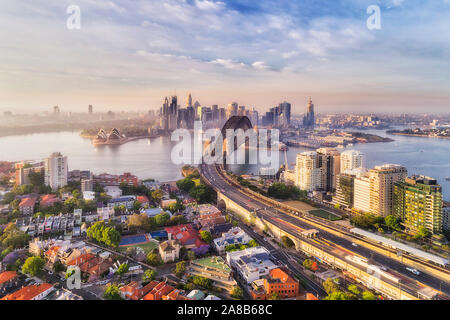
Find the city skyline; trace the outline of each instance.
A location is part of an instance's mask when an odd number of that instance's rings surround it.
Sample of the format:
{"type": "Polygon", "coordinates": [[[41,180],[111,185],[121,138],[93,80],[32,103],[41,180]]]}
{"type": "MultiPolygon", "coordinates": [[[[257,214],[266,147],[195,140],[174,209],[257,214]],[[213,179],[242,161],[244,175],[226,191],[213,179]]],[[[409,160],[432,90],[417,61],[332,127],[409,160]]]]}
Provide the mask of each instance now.
{"type": "Polygon", "coordinates": [[[161,97],[176,91],[177,95],[185,98],[190,91],[194,97],[201,97],[202,105],[218,104],[224,106],[232,101],[264,111],[284,100],[291,102],[293,114],[302,113],[305,101],[310,95],[323,112],[424,112],[446,112],[450,98],[448,91],[449,68],[447,58],[449,33],[432,31],[445,29],[450,13],[450,3],[444,0],[429,2],[389,0],[376,2],[381,11],[381,30],[369,30],[366,25],[369,1],[339,1],[326,6],[309,1],[298,2],[282,1],[273,6],[272,0],[255,3],[248,1],[181,1],[171,0],[152,2],[139,1],[131,4],[118,0],[100,4],[86,0],[77,2],[81,13],[80,30],[69,30],[66,26],[68,3],[57,1],[26,1],[19,4],[5,3],[0,13],[4,34],[1,58],[0,111],[16,111],[39,112],[59,104],[64,110],[81,111],[91,104],[98,110],[145,109],[157,110],[161,104],[161,97]]]}

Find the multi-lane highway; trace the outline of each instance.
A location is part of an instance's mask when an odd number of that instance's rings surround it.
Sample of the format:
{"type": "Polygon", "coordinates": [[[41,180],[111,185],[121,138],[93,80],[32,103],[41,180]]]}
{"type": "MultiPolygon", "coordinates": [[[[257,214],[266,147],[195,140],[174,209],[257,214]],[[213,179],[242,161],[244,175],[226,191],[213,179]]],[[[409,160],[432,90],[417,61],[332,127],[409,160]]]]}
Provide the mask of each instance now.
{"type": "MultiPolygon", "coordinates": [[[[260,201],[243,192],[234,186],[230,185],[218,172],[216,166],[205,165],[201,165],[201,171],[204,178],[208,180],[213,187],[234,202],[250,212],[255,211],[261,216],[268,221],[284,230],[287,226],[280,221],[287,222],[302,229],[318,229],[318,228],[304,221],[274,208],[269,207],[260,201]]],[[[422,272],[418,275],[412,273],[406,270],[406,266],[400,262],[383,255],[360,245],[356,246],[352,243],[351,239],[337,236],[320,228],[320,237],[359,255],[367,258],[374,264],[384,266],[401,274],[406,278],[410,278],[441,292],[450,295],[450,284],[426,272],[422,272]]]]}

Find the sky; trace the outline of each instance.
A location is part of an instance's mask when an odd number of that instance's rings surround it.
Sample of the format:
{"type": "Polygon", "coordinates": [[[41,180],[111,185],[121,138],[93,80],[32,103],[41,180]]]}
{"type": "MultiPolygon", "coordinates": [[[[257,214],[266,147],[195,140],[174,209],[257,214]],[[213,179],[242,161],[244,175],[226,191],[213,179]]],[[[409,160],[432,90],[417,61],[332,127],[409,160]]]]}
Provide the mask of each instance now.
{"type": "Polygon", "coordinates": [[[205,107],[214,104],[225,106],[232,101],[264,111],[286,100],[292,103],[293,113],[303,113],[309,96],[313,99],[317,112],[450,112],[450,0],[233,0],[229,1],[201,0],[23,0],[0,2],[0,111],[37,112],[49,110],[58,104],[62,111],[86,111],[89,104],[94,105],[94,111],[159,109],[165,96],[176,94],[183,106],[188,92],[205,107]],[[381,28],[369,30],[367,8],[373,4],[380,8],[381,28]],[[80,8],[80,29],[69,29],[66,24],[71,15],[66,9],[74,4],[80,8]]]}

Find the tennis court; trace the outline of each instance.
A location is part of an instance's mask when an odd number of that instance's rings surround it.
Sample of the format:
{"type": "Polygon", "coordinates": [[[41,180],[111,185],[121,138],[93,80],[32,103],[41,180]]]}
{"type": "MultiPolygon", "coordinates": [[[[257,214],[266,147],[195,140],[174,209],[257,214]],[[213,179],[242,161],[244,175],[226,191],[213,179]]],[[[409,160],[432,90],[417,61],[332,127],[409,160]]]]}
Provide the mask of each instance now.
{"type": "Polygon", "coordinates": [[[119,242],[119,246],[127,246],[131,245],[147,243],[149,240],[146,235],[132,235],[134,236],[129,236],[122,238],[120,244],[119,242]]]}

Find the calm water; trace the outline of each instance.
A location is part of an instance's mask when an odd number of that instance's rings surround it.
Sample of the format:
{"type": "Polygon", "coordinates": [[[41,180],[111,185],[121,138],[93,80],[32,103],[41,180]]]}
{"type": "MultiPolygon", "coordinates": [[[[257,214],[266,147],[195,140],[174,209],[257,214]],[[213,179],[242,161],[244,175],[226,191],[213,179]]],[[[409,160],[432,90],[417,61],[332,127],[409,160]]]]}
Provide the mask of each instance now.
{"type": "Polygon", "coordinates": [[[170,157],[172,146],[176,143],[170,141],[170,137],[164,137],[152,139],[143,139],[134,141],[118,146],[104,146],[94,147],[89,139],[84,139],[79,136],[79,132],[60,132],[58,133],[47,133],[7,137],[0,138],[0,159],[7,161],[29,160],[46,158],[53,152],[57,151],[68,157],[69,170],[79,169],[84,170],[90,170],[96,174],[103,173],[120,174],[126,172],[130,172],[142,179],[151,178],[161,181],[171,181],[181,178],[180,166],[172,164],[170,157]]]}
{"type": "MultiPolygon", "coordinates": [[[[395,142],[385,143],[359,144],[340,150],[353,149],[360,150],[366,154],[366,167],[370,168],[387,163],[404,165],[408,170],[408,175],[417,174],[423,174],[437,179],[443,188],[444,200],[450,201],[450,181],[446,181],[445,178],[450,176],[450,139],[444,139],[426,138],[403,136],[389,135],[381,130],[366,130],[361,132],[363,132],[391,138],[395,142]]],[[[290,147],[287,152],[287,156],[289,167],[292,168],[295,163],[297,154],[306,151],[311,151],[311,149],[290,147]]],[[[241,168],[233,167],[233,171],[241,173],[250,173],[257,174],[259,170],[259,166],[246,166],[241,168]]],[[[284,164],[285,160],[284,153],[280,153],[280,162],[284,164]]]]}
{"type": "MultiPolygon", "coordinates": [[[[80,138],[78,132],[63,132],[59,133],[48,133],[0,138],[0,160],[13,161],[28,159],[43,159],[56,150],[69,157],[69,169],[88,169],[97,174],[105,172],[116,174],[130,171],[141,179],[152,178],[162,181],[169,181],[181,178],[181,165],[174,165],[170,159],[171,151],[175,143],[170,141],[170,137],[137,140],[120,146],[108,146],[94,147],[89,140],[80,138]]],[[[390,143],[358,144],[351,147],[366,153],[366,166],[370,167],[387,163],[401,164],[407,167],[410,174],[423,174],[436,178],[443,187],[444,199],[450,201],[450,181],[445,181],[445,177],[450,177],[450,140],[400,136],[389,136],[396,141],[390,143]]],[[[289,165],[294,164],[297,153],[307,151],[308,149],[291,147],[287,153],[289,165]]],[[[244,166],[233,170],[243,173],[258,173],[258,166],[244,166]]],[[[388,136],[385,132],[376,130],[363,131],[383,136],[388,136]]],[[[284,152],[279,152],[280,163],[284,163],[284,152]]]]}

